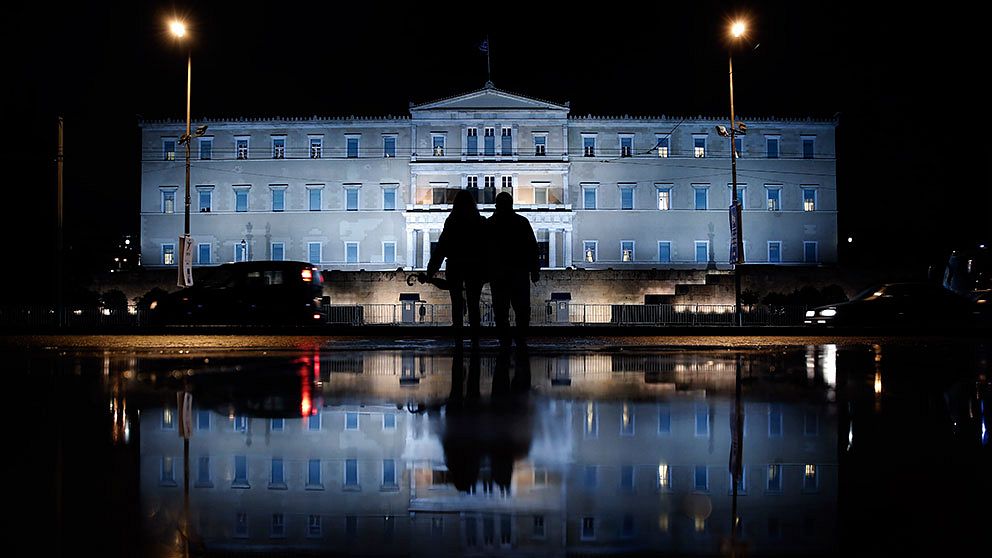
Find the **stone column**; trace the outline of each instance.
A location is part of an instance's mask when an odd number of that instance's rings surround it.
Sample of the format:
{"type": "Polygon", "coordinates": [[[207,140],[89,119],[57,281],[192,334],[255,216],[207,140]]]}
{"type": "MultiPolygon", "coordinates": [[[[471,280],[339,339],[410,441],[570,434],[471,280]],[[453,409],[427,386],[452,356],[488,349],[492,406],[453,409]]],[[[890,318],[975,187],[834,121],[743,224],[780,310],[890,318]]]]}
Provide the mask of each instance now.
{"type": "Polygon", "coordinates": [[[431,254],[430,247],[430,230],[425,228],[423,234],[422,248],[424,268],[426,268],[430,259],[431,254]]]}
{"type": "Polygon", "coordinates": [[[406,261],[407,267],[412,271],[415,267],[415,245],[416,233],[415,229],[408,228],[407,232],[406,255],[406,261]]]}
{"type": "Polygon", "coordinates": [[[549,247],[549,267],[557,267],[556,248],[556,244],[557,229],[548,229],[549,247]]]}
{"type": "Polygon", "coordinates": [[[565,260],[564,264],[566,268],[572,266],[572,232],[566,229],[564,232],[564,256],[565,260]]]}

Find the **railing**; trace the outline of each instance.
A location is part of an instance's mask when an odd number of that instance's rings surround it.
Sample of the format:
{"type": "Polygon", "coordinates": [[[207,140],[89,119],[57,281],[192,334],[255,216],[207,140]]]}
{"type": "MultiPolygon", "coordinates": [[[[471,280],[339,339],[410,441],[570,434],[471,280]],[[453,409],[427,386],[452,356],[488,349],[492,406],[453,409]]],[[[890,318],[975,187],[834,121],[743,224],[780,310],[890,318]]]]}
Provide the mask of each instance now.
{"type": "MultiPolygon", "coordinates": [[[[530,324],[536,326],[734,326],[736,322],[734,305],[680,304],[642,305],[634,304],[589,304],[566,302],[549,302],[531,305],[530,324]]],[[[393,304],[327,305],[323,306],[324,324],[335,326],[448,326],[452,324],[451,305],[411,301],[393,304]]],[[[151,325],[142,311],[69,306],[64,312],[62,322],[65,326],[77,328],[96,327],[139,327],[151,325]]],[[[743,305],[742,310],[743,326],[802,326],[806,308],[801,306],[743,305]]],[[[0,306],[0,328],[54,328],[60,324],[53,306],[0,306]]],[[[488,301],[480,304],[481,324],[486,328],[496,325],[492,306],[488,301]]],[[[468,316],[463,315],[463,323],[468,325],[468,316]]]]}

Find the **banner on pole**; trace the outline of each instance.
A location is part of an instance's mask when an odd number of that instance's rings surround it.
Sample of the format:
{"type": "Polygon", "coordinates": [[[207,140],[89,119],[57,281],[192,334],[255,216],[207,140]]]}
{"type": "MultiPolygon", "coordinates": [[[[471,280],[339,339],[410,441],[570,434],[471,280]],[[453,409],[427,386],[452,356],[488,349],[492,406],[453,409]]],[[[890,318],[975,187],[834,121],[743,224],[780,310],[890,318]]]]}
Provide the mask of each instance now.
{"type": "Polygon", "coordinates": [[[734,264],[738,263],[739,228],[737,204],[732,202],[729,208],[729,216],[731,237],[730,254],[730,262],[728,263],[734,264]]]}
{"type": "Polygon", "coordinates": [[[178,277],[177,286],[182,287],[191,287],[193,283],[192,269],[193,249],[192,238],[188,235],[179,236],[179,254],[178,277]]]}

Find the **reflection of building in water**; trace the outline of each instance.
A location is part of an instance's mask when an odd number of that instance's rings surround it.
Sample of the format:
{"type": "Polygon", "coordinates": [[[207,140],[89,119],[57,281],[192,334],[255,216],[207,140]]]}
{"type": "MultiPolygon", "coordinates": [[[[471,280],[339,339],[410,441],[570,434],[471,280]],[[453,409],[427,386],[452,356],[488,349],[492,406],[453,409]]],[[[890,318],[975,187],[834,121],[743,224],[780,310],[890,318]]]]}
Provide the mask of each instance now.
{"type": "MultiPolygon", "coordinates": [[[[531,361],[533,383],[530,451],[514,463],[509,489],[503,492],[493,480],[492,462],[481,462],[477,482],[465,493],[454,489],[440,433],[453,416],[443,405],[409,405],[409,401],[442,401],[450,390],[451,355],[396,352],[365,355],[361,369],[324,374],[324,400],[379,402],[325,406],[313,417],[276,419],[228,416],[196,408],[190,449],[191,523],[197,536],[212,549],[334,550],[342,553],[438,555],[504,553],[534,555],[655,550],[686,554],[713,553],[730,524],[731,482],[727,467],[733,402],[725,390],[726,374],[733,378],[734,360],[727,356],[649,355],[630,359],[607,355],[534,356],[531,361]],[[400,384],[409,367],[421,384],[400,384]],[[570,385],[550,382],[563,374],[575,381],[570,385]]],[[[747,395],[744,404],[744,472],[739,501],[745,539],[757,553],[831,548],[837,511],[837,417],[819,387],[787,400],[747,395]]],[[[178,520],[182,509],[183,456],[174,407],[141,412],[141,484],[143,512],[158,526],[178,520]]],[[[482,359],[483,395],[492,385],[492,358],[482,359]]],[[[801,378],[804,354],[796,353],[801,378]]],[[[765,366],[757,359],[746,367],[765,366]]]]}

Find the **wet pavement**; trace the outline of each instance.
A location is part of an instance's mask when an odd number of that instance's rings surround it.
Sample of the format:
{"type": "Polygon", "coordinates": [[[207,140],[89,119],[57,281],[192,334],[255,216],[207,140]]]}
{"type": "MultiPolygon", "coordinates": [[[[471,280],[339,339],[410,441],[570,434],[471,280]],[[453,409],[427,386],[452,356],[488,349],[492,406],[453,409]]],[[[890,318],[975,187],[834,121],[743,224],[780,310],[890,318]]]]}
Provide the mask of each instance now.
{"type": "Polygon", "coordinates": [[[255,336],[40,336],[0,338],[0,352],[8,388],[4,415],[13,437],[5,464],[15,519],[8,542],[42,555],[167,556],[198,555],[527,556],[604,555],[886,555],[913,551],[954,555],[987,548],[987,526],[992,523],[992,450],[989,443],[990,342],[933,338],[723,337],[534,339],[527,350],[502,351],[489,341],[476,350],[444,340],[255,336]]]}

